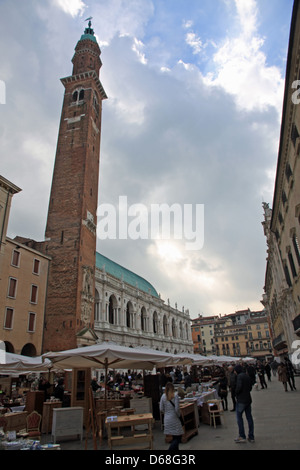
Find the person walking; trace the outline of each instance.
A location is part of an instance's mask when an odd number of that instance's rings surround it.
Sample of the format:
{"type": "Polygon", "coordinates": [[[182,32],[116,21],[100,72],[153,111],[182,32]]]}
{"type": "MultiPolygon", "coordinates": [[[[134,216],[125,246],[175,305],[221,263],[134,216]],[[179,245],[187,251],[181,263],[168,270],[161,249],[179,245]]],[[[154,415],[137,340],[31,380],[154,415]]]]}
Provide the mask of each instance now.
{"type": "Polygon", "coordinates": [[[265,371],[268,378],[268,381],[271,382],[271,371],[270,362],[268,362],[270,361],[266,362],[265,367],[265,371]]]}
{"type": "Polygon", "coordinates": [[[246,368],[246,372],[249,376],[251,380],[252,388],[255,385],[256,381],[256,375],[255,368],[250,364],[248,364],[244,367],[246,368]]]}
{"type": "Polygon", "coordinates": [[[286,393],[287,391],[287,372],[285,364],[282,361],[278,366],[277,370],[278,376],[278,380],[283,383],[284,389],[286,393]]]}
{"type": "Polygon", "coordinates": [[[223,410],[226,411],[228,410],[228,403],[227,398],[228,392],[227,388],[228,384],[227,378],[224,371],[223,370],[220,374],[220,378],[217,383],[218,385],[218,394],[222,401],[223,410]]]}
{"type": "Polygon", "coordinates": [[[274,358],[273,360],[270,365],[271,365],[271,368],[273,376],[275,377],[277,373],[278,363],[274,358]]]}
{"type": "Polygon", "coordinates": [[[265,370],[264,365],[260,362],[259,362],[257,367],[257,371],[261,386],[262,389],[267,388],[267,382],[266,384],[264,373],[265,375],[265,370]]]}
{"type": "Polygon", "coordinates": [[[177,393],[175,395],[175,391],[173,383],[168,382],[165,388],[165,392],[162,396],[160,402],[160,410],[164,415],[164,435],[172,435],[172,441],[169,447],[168,451],[178,451],[182,436],[184,432],[180,419],[179,397],[177,393]]]}
{"type": "Polygon", "coordinates": [[[285,363],[287,374],[287,380],[290,386],[291,390],[296,390],[295,383],[294,372],[294,368],[292,363],[288,357],[286,355],[285,359],[285,363]]]}
{"type": "Polygon", "coordinates": [[[255,442],[254,435],[254,423],[252,415],[252,410],[251,406],[252,402],[251,392],[252,388],[251,379],[244,371],[242,365],[237,365],[234,370],[237,376],[236,391],[236,415],[238,427],[239,435],[235,440],[236,443],[246,443],[246,437],[243,419],[244,412],[248,423],[248,442],[255,442]]]}
{"type": "Polygon", "coordinates": [[[229,388],[230,390],[232,403],[233,407],[230,411],[232,412],[236,410],[236,397],[235,392],[236,386],[237,376],[234,370],[234,368],[233,366],[229,366],[228,370],[229,372],[229,388]]]}

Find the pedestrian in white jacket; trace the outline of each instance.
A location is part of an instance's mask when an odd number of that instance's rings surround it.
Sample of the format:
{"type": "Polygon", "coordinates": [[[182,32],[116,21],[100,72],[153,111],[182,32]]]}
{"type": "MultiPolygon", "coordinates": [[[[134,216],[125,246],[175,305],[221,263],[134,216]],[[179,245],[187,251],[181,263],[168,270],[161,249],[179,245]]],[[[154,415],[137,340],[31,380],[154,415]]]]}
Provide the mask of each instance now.
{"type": "Polygon", "coordinates": [[[164,416],[164,435],[172,435],[172,441],[169,448],[170,451],[178,451],[181,440],[183,433],[183,428],[180,419],[179,395],[175,392],[174,385],[168,381],[165,388],[165,392],[162,396],[160,402],[160,410],[164,416]]]}

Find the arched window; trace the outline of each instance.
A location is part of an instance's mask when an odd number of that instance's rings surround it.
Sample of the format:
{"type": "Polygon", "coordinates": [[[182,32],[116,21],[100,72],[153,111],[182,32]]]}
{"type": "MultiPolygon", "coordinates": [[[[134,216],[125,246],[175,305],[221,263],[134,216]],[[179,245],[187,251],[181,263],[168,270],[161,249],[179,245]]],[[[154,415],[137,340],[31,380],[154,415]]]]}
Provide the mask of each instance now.
{"type": "Polygon", "coordinates": [[[126,326],[129,328],[133,328],[133,307],[131,302],[129,301],[126,306],[126,326]]]}
{"type": "Polygon", "coordinates": [[[167,320],[166,315],[164,315],[163,320],[163,333],[166,337],[168,334],[168,324],[167,320]]]}
{"type": "Polygon", "coordinates": [[[77,104],[84,99],[84,89],[80,88],[82,89],[77,89],[73,92],[72,97],[72,102],[77,104]]]}
{"type": "Polygon", "coordinates": [[[153,331],[156,335],[158,332],[158,316],[156,310],[153,315],[153,331]]]}
{"type": "Polygon", "coordinates": [[[78,98],[78,92],[76,89],[75,92],[73,94],[72,99],[73,97],[73,102],[77,102],[78,98]]]}
{"type": "Polygon", "coordinates": [[[21,351],[21,355],[32,357],[35,357],[37,353],[36,349],[34,345],[30,343],[28,343],[24,345],[21,351]]]}
{"type": "Polygon", "coordinates": [[[147,316],[145,307],[142,307],[141,312],[141,327],[142,331],[147,331],[147,316]]]}
{"type": "Polygon", "coordinates": [[[81,89],[79,95],[79,101],[82,101],[84,98],[84,91],[85,90],[81,89]]]}
{"type": "Polygon", "coordinates": [[[110,324],[115,325],[113,324],[117,324],[117,301],[114,295],[111,295],[109,299],[109,300],[108,319],[110,324]]]}
{"type": "Polygon", "coordinates": [[[172,335],[175,339],[176,337],[176,325],[174,317],[172,320],[172,335]]]}
{"type": "Polygon", "coordinates": [[[180,320],[179,327],[179,337],[180,339],[184,339],[183,336],[183,330],[182,323],[180,320]]]}
{"type": "Polygon", "coordinates": [[[100,306],[100,299],[98,290],[96,288],[95,293],[95,299],[94,316],[94,320],[97,322],[101,320],[100,315],[101,315],[100,306]]]}

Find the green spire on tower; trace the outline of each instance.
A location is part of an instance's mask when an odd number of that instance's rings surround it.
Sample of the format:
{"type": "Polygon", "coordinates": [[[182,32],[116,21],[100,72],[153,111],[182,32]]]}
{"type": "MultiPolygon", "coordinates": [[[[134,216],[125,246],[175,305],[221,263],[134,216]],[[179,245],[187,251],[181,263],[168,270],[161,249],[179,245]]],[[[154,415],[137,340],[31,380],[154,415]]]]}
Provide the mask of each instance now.
{"type": "Polygon", "coordinates": [[[85,30],[83,35],[82,35],[80,40],[84,40],[88,39],[93,41],[93,42],[97,43],[96,37],[95,37],[93,28],[91,27],[92,25],[91,20],[94,18],[90,17],[85,20],[85,21],[89,21],[88,26],[85,30]]]}

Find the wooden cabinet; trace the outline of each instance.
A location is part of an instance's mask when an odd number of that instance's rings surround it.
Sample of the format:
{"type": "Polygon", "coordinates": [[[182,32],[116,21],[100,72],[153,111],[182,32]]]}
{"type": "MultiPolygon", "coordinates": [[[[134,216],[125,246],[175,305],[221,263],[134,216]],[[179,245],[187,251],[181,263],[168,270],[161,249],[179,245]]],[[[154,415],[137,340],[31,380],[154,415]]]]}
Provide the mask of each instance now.
{"type": "Polygon", "coordinates": [[[161,419],[160,418],[160,412],[159,407],[160,397],[159,380],[159,376],[157,375],[145,375],[144,378],[144,396],[147,397],[151,397],[152,401],[152,407],[153,417],[157,420],[161,419]]]}
{"type": "Polygon", "coordinates": [[[50,433],[52,429],[53,413],[53,409],[56,408],[61,408],[62,406],[62,402],[44,402],[43,406],[42,425],[42,433],[50,433]]]}
{"type": "Polygon", "coordinates": [[[184,435],[182,437],[182,442],[184,443],[188,441],[191,437],[197,434],[198,434],[198,430],[196,417],[195,414],[195,408],[193,403],[189,404],[180,405],[181,416],[182,416],[184,422],[183,427],[184,431],[184,435]]]}
{"type": "Polygon", "coordinates": [[[56,438],[64,437],[79,436],[82,441],[83,433],[83,407],[72,407],[70,408],[53,408],[52,434],[53,442],[56,443],[56,438]]]}
{"type": "Polygon", "coordinates": [[[88,416],[89,404],[89,390],[91,383],[91,369],[73,369],[72,384],[71,403],[71,407],[82,407],[84,410],[84,422],[85,424],[88,416]]]}
{"type": "Polygon", "coordinates": [[[44,391],[29,391],[26,395],[26,404],[25,409],[28,413],[29,414],[34,411],[36,411],[40,414],[42,415],[43,411],[43,405],[45,397],[44,391]]]}

